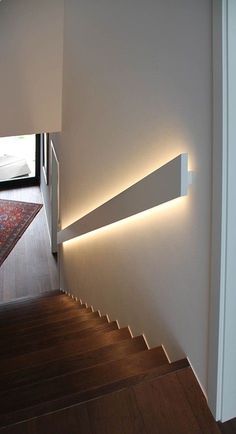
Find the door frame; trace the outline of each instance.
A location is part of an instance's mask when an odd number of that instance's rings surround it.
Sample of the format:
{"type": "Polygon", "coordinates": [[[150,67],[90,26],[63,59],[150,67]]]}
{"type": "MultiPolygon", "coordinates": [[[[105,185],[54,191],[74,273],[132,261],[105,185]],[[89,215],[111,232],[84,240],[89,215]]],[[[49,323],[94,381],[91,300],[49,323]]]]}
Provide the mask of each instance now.
{"type": "Polygon", "coordinates": [[[236,354],[234,332],[236,325],[235,307],[236,303],[236,292],[235,288],[236,276],[236,228],[235,224],[236,218],[236,199],[235,195],[236,177],[236,124],[233,115],[236,111],[236,84],[233,78],[236,74],[236,57],[235,52],[236,30],[236,5],[235,0],[213,0],[213,119],[212,182],[212,235],[211,258],[211,280],[209,326],[208,389],[208,397],[209,405],[216,420],[226,421],[236,416],[236,378],[235,374],[236,354]]]}
{"type": "Polygon", "coordinates": [[[51,247],[52,253],[57,253],[58,251],[57,237],[59,221],[59,163],[55,149],[53,144],[53,140],[50,139],[50,149],[51,159],[50,157],[51,165],[51,178],[50,193],[51,215],[51,247]]]}

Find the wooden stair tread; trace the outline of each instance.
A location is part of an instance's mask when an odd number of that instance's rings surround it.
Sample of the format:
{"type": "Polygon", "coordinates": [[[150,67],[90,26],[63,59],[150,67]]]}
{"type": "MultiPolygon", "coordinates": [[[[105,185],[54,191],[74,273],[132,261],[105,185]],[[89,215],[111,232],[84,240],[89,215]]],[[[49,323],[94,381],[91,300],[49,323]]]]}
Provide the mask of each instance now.
{"type": "Polygon", "coordinates": [[[0,410],[0,424],[3,425],[13,421],[23,420],[22,419],[41,415],[45,412],[52,411],[90,399],[97,397],[99,395],[131,386],[138,382],[157,377],[187,366],[188,364],[187,360],[181,361],[171,364],[167,362],[162,347],[151,349],[132,355],[126,357],[123,363],[119,360],[110,362],[43,382],[0,393],[0,399],[2,403],[0,410]]]}
{"type": "Polygon", "coordinates": [[[1,336],[1,344],[4,345],[4,339],[7,341],[16,339],[21,338],[30,339],[32,336],[37,337],[41,335],[49,334],[51,335],[58,330],[62,330],[75,325],[90,321],[101,317],[98,311],[95,312],[87,312],[87,315],[77,315],[70,318],[55,322],[50,323],[50,327],[46,324],[42,324],[30,327],[24,328],[19,328],[12,330],[8,331],[7,336],[1,336]]]}
{"type": "Polygon", "coordinates": [[[63,315],[68,312],[73,311],[78,311],[82,310],[87,307],[78,303],[74,303],[68,302],[70,303],[64,304],[64,303],[58,306],[57,305],[45,308],[42,308],[36,311],[33,309],[29,308],[28,312],[26,313],[20,310],[16,314],[15,312],[10,315],[8,314],[0,318],[0,322],[4,327],[12,324],[12,322],[20,324],[24,324],[31,321],[40,320],[48,318],[59,315],[63,315]]]}
{"type": "Polygon", "coordinates": [[[203,397],[199,384],[196,389],[195,394],[201,395],[201,404],[197,410],[193,412],[192,400],[186,391],[186,387],[180,379],[194,375],[190,367],[188,368],[174,372],[165,377],[155,379],[150,382],[136,385],[133,389],[136,401],[140,412],[142,413],[145,426],[149,433],[157,425],[161,433],[179,433],[183,434],[196,433],[219,434],[217,426],[211,414],[207,409],[207,402],[203,397]]]}
{"type": "Polygon", "coordinates": [[[12,348],[11,345],[7,351],[3,349],[0,351],[1,359],[2,360],[12,356],[16,353],[19,355],[22,355],[36,351],[44,348],[56,346],[63,343],[71,340],[76,341],[78,345],[80,340],[87,336],[95,334],[113,330],[118,328],[117,322],[113,321],[113,322],[108,323],[106,318],[106,321],[97,325],[93,325],[92,327],[87,327],[83,329],[77,331],[69,330],[68,334],[64,334],[50,338],[46,337],[44,338],[46,339],[41,341],[37,340],[36,341],[32,340],[29,344],[19,345],[16,350],[14,346],[12,348]]]}
{"type": "Polygon", "coordinates": [[[78,305],[79,306],[82,304],[77,302],[76,304],[73,300],[62,297],[53,297],[53,300],[49,298],[36,303],[32,303],[32,302],[22,305],[22,303],[14,307],[3,310],[0,314],[0,321],[13,319],[18,316],[26,317],[32,315],[33,313],[37,314],[41,314],[52,311],[62,310],[67,307],[74,306],[78,305]]]}
{"type": "Polygon", "coordinates": [[[219,432],[209,408],[206,404],[206,399],[197,381],[192,369],[188,369],[183,371],[176,374],[179,381],[183,389],[194,414],[203,432],[207,432],[209,434],[218,434],[219,432]]]}
{"type": "Polygon", "coordinates": [[[88,368],[103,363],[124,358],[127,355],[142,351],[147,350],[147,345],[142,335],[137,337],[128,339],[105,346],[95,350],[77,354],[58,360],[43,364],[35,367],[23,369],[1,376],[1,390],[6,390],[28,384],[36,383],[42,381],[58,376],[88,368]]]}
{"type": "MultiPolygon", "coordinates": [[[[204,419],[204,426],[199,421],[199,416],[196,417],[192,410],[192,407],[178,378],[179,374],[184,374],[191,368],[187,367],[179,371],[170,373],[165,375],[100,397],[54,413],[44,415],[27,422],[7,428],[1,431],[5,434],[46,434],[68,434],[68,426],[70,434],[151,434],[207,434],[211,433],[220,434],[215,422],[207,420],[208,416],[203,409],[200,419],[204,419]]],[[[227,434],[235,431],[226,431],[227,434]]],[[[204,406],[208,405],[205,400],[204,406]]]]}
{"type": "MultiPolygon", "coordinates": [[[[82,424],[82,416],[85,409],[89,415],[89,428],[93,434],[100,434],[104,432],[121,433],[124,428],[126,434],[142,433],[155,434],[207,434],[207,431],[201,431],[197,421],[195,418],[180,386],[176,380],[174,372],[167,375],[139,384],[127,389],[101,397],[95,400],[76,406],[73,410],[69,408],[67,414],[65,410],[63,416],[69,421],[70,412],[76,416],[78,426],[78,418],[82,424]],[[114,414],[117,414],[116,425],[114,423],[114,414]]],[[[71,430],[71,434],[75,434],[76,431],[71,430]]],[[[65,434],[62,430],[61,434],[65,434]]]]}
{"type": "Polygon", "coordinates": [[[47,331],[44,329],[37,333],[28,334],[21,336],[10,336],[5,341],[1,339],[0,355],[2,354],[6,354],[13,351],[16,353],[18,352],[18,348],[24,348],[24,346],[37,345],[38,348],[44,343],[52,341],[57,338],[64,339],[68,335],[89,328],[96,328],[96,326],[103,324],[108,323],[108,320],[106,316],[102,317],[98,316],[93,318],[81,318],[82,320],[69,323],[65,327],[55,328],[53,330],[49,329],[47,331]]]}
{"type": "Polygon", "coordinates": [[[63,312],[63,311],[56,314],[55,313],[47,317],[43,316],[41,318],[37,318],[26,321],[22,320],[15,323],[9,323],[7,326],[4,321],[0,328],[1,336],[2,336],[10,332],[20,328],[22,330],[29,329],[29,328],[47,324],[56,323],[56,322],[71,318],[80,317],[87,314],[92,312],[92,309],[89,307],[82,306],[82,308],[77,309],[77,307],[63,312]]]}
{"type": "Polygon", "coordinates": [[[15,312],[22,311],[26,311],[30,309],[35,309],[35,310],[49,306],[72,303],[75,301],[63,294],[61,295],[56,295],[45,297],[36,297],[20,299],[15,300],[7,303],[0,303],[0,319],[6,315],[10,315],[15,312]]]}
{"type": "Polygon", "coordinates": [[[25,367],[26,366],[39,366],[43,363],[49,362],[53,360],[59,360],[70,355],[81,353],[100,348],[131,337],[130,331],[127,327],[102,333],[95,333],[82,339],[78,342],[77,340],[70,340],[58,345],[45,349],[33,352],[23,355],[16,356],[0,360],[0,372],[3,373],[11,372],[25,367]]]}
{"type": "MultiPolygon", "coordinates": [[[[186,368],[136,385],[128,389],[104,396],[76,407],[70,410],[73,414],[77,416],[77,426],[79,426],[78,419],[79,414],[81,419],[85,407],[89,416],[89,426],[92,434],[99,434],[107,432],[118,433],[122,433],[125,424],[125,434],[143,433],[154,434],[208,434],[212,433],[219,434],[216,424],[212,417],[205,413],[207,406],[206,399],[204,402],[204,409],[196,416],[181,384],[178,379],[178,375],[188,375],[192,368],[188,367],[186,368]],[[114,423],[114,415],[118,415],[115,419],[116,427],[114,423]],[[205,422],[200,423],[199,419],[205,422]]],[[[71,430],[71,434],[75,434],[76,431],[71,430]]],[[[66,411],[64,411],[64,417],[66,420],[66,411]]],[[[65,434],[62,430],[61,434],[65,434]]]]}

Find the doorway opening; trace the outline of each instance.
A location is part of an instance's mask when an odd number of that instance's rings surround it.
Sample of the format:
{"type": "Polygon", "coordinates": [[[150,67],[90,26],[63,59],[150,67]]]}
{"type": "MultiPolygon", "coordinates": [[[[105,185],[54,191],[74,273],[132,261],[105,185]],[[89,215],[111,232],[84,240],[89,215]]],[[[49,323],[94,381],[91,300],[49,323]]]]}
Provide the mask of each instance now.
{"type": "Polygon", "coordinates": [[[3,189],[7,188],[31,186],[39,184],[40,176],[40,135],[23,135],[19,136],[5,137],[0,138],[0,188],[3,189]]]}

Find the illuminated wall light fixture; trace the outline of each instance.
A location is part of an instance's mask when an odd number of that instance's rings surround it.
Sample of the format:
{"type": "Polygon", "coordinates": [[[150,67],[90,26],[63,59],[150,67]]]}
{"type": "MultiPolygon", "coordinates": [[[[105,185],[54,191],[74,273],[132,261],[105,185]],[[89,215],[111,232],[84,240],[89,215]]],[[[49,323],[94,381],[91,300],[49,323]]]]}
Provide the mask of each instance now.
{"type": "Polygon", "coordinates": [[[179,197],[187,195],[189,182],[188,161],[188,154],[185,153],[178,156],[117,195],[89,213],[76,221],[58,233],[58,244],[62,243],[85,234],[142,212],[179,197]]]}

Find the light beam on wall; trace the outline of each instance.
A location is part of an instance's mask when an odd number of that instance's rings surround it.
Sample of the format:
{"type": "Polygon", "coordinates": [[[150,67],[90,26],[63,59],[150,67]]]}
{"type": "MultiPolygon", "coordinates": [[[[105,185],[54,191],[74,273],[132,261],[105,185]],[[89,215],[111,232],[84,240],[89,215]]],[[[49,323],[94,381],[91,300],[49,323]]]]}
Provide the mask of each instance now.
{"type": "Polygon", "coordinates": [[[62,243],[85,234],[142,212],[179,197],[187,195],[188,187],[188,154],[181,154],[175,158],[131,186],[100,206],[79,219],[58,233],[58,244],[62,243]]]}

